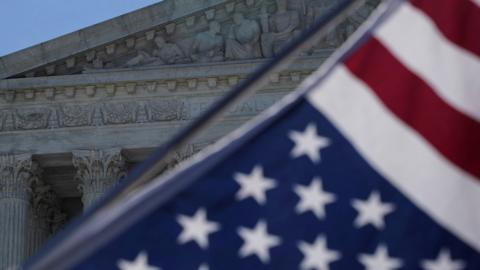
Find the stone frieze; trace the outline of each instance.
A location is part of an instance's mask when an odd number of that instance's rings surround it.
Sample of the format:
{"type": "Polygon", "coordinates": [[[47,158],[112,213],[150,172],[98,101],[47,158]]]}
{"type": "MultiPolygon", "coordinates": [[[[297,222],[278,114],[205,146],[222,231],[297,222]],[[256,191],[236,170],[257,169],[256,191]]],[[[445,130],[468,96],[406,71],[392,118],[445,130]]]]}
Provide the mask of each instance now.
{"type": "MultiPolygon", "coordinates": [[[[167,122],[172,121],[181,121],[193,119],[212,105],[217,96],[185,98],[178,97],[154,100],[110,101],[81,103],[66,103],[47,105],[38,105],[30,107],[22,107],[14,109],[5,109],[0,112],[0,132],[35,130],[114,125],[167,122]]],[[[258,95],[235,106],[226,116],[231,117],[253,116],[267,108],[282,96],[282,93],[271,93],[258,95]]]]}
{"type": "Polygon", "coordinates": [[[86,126],[91,124],[91,118],[93,110],[93,106],[90,104],[83,105],[75,104],[67,104],[65,105],[61,105],[57,108],[53,108],[53,110],[57,110],[59,116],[59,120],[58,127],[69,127],[86,126]]]}
{"type": "Polygon", "coordinates": [[[50,115],[51,111],[47,108],[43,108],[30,108],[16,109],[14,112],[15,125],[15,129],[20,130],[38,129],[47,128],[50,115]]]}

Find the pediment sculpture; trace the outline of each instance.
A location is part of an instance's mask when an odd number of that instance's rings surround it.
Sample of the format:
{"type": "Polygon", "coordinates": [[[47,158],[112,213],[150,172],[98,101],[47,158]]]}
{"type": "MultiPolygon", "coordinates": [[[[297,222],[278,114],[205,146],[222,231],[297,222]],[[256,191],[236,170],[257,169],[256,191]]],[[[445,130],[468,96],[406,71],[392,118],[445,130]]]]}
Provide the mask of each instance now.
{"type": "Polygon", "coordinates": [[[226,58],[234,60],[239,59],[251,59],[258,58],[262,57],[259,41],[261,33],[261,29],[259,23],[255,20],[245,18],[242,13],[235,13],[233,16],[234,25],[232,27],[228,38],[226,44],[226,58]]]}
{"type": "MultiPolygon", "coordinates": [[[[333,7],[339,0],[219,0],[205,7],[202,1],[188,0],[166,0],[165,12],[159,12],[158,16],[165,19],[160,23],[149,25],[146,21],[142,29],[127,36],[121,36],[120,30],[112,30],[119,37],[114,40],[100,40],[92,47],[88,47],[89,42],[75,43],[74,53],[63,59],[59,58],[37,66],[15,76],[19,77],[34,77],[68,75],[83,73],[90,73],[105,70],[181,64],[218,62],[270,58],[277,54],[283,45],[292,39],[333,7]]],[[[365,4],[349,17],[304,55],[318,55],[325,57],[341,44],[368,16],[381,0],[367,0],[365,4]]],[[[119,18],[112,21],[122,25],[123,19],[119,18]]],[[[103,32],[105,28],[98,26],[103,32]]],[[[6,95],[7,100],[12,96],[6,95]]],[[[92,39],[99,39],[93,35],[92,39]]],[[[72,35],[71,38],[80,38],[72,35]]]]}
{"type": "Polygon", "coordinates": [[[300,33],[301,29],[300,24],[300,16],[297,10],[288,10],[288,0],[277,0],[277,9],[275,13],[270,15],[264,27],[264,32],[262,35],[262,49],[264,57],[271,57],[279,52],[283,45],[291,40],[300,33]]]}
{"type": "MultiPolygon", "coordinates": [[[[236,3],[232,11],[222,16],[212,15],[203,20],[199,20],[188,28],[184,25],[178,26],[171,32],[157,32],[150,42],[140,48],[136,48],[134,52],[125,55],[114,61],[105,61],[94,59],[83,69],[89,71],[101,69],[118,68],[132,68],[142,66],[156,66],[178,64],[199,63],[229,61],[264,58],[272,57],[277,54],[285,44],[293,39],[305,28],[329,10],[335,4],[334,0],[258,0],[236,3]]],[[[357,27],[347,21],[341,28],[331,33],[308,53],[313,54],[322,50],[336,48],[357,27]]]]}
{"type": "Polygon", "coordinates": [[[191,62],[191,59],[185,55],[185,54],[182,50],[177,44],[168,42],[161,36],[157,36],[154,41],[156,47],[151,55],[144,50],[140,50],[136,56],[126,61],[126,63],[121,67],[133,67],[143,65],[161,65],[181,63],[186,63],[191,62]]]}
{"type": "Polygon", "coordinates": [[[224,50],[225,42],[223,35],[221,33],[221,27],[219,23],[215,21],[209,22],[209,29],[196,35],[192,45],[191,55],[190,56],[193,61],[200,62],[216,62],[223,61],[225,52],[224,50]]]}

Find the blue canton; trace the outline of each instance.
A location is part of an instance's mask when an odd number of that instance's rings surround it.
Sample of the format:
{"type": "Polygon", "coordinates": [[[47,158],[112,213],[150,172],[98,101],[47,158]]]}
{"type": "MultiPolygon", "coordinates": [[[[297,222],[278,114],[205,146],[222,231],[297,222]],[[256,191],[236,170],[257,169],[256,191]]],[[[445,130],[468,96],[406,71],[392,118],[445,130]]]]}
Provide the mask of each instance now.
{"type": "Polygon", "coordinates": [[[480,269],[480,257],[477,252],[437,224],[369,165],[331,123],[305,100],[283,112],[279,118],[254,130],[240,143],[230,145],[231,153],[219,161],[212,157],[205,159],[196,167],[209,166],[202,176],[167,202],[130,227],[95,254],[79,264],[75,269],[167,270],[174,269],[196,270],[257,269],[313,269],[317,270],[354,269],[382,270],[409,269],[439,270],[444,269],[480,269]]]}

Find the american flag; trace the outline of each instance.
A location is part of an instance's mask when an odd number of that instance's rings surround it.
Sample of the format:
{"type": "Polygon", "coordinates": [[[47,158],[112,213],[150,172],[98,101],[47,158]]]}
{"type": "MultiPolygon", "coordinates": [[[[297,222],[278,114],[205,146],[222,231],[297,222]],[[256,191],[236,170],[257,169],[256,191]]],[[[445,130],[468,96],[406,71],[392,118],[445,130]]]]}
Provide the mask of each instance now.
{"type": "Polygon", "coordinates": [[[401,4],[384,20],[373,28],[372,36],[342,62],[334,67],[325,79],[319,79],[322,69],[305,81],[297,92],[282,101],[260,117],[216,144],[145,191],[129,200],[108,224],[107,232],[132,219],[136,219],[79,262],[73,269],[165,270],[174,269],[198,270],[217,269],[302,269],[306,270],[353,269],[382,270],[407,269],[440,270],[480,269],[480,0],[413,0],[401,4]]]}

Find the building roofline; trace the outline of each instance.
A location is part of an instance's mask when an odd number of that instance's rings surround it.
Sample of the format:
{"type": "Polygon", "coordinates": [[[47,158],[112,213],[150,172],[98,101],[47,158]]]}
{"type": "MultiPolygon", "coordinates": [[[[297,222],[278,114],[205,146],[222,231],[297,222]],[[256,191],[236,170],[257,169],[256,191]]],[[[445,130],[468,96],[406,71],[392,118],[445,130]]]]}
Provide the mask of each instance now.
{"type": "Polygon", "coordinates": [[[187,15],[216,5],[229,0],[164,0],[164,1],[139,9],[76,31],[6,55],[0,58],[0,79],[11,77],[48,64],[52,63],[115,41],[136,33],[148,30],[159,25],[187,15]]]}

